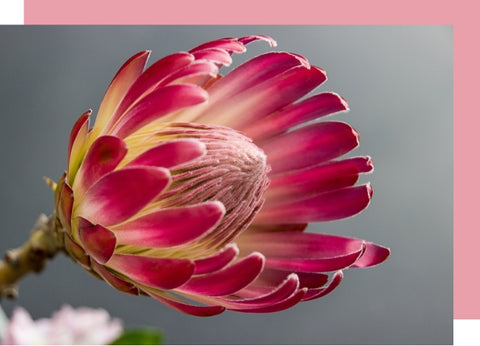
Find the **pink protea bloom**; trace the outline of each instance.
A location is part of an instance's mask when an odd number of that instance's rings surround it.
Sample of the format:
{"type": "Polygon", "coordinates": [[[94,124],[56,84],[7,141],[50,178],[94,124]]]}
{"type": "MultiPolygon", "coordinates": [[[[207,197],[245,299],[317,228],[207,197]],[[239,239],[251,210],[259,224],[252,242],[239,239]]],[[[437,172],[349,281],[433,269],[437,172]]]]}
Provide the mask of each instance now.
{"type": "Polygon", "coordinates": [[[148,295],[169,306],[192,315],[206,316],[220,313],[226,309],[244,312],[273,312],[289,308],[299,302],[321,297],[332,291],[342,279],[342,268],[367,267],[383,262],[389,255],[389,249],[361,240],[331,235],[303,232],[309,222],[328,221],[352,216],[367,207],[373,193],[369,184],[354,186],[360,174],[373,171],[370,157],[359,157],[336,160],[358,146],[358,135],[347,123],[331,121],[310,122],[330,114],[348,110],[347,102],[335,93],[326,92],[299,100],[327,79],[326,74],[299,55],[283,52],[269,52],[248,61],[223,77],[218,74],[219,67],[231,64],[231,54],[244,52],[246,43],[262,39],[274,46],[275,42],[267,36],[249,36],[238,39],[228,38],[205,43],[187,52],[176,53],[159,60],[144,70],[150,52],[140,52],[129,59],[120,69],[106,92],[93,127],[89,128],[90,110],[80,116],[71,133],[68,154],[68,168],[56,187],[56,212],[67,252],[87,270],[124,293],[148,295]]]}

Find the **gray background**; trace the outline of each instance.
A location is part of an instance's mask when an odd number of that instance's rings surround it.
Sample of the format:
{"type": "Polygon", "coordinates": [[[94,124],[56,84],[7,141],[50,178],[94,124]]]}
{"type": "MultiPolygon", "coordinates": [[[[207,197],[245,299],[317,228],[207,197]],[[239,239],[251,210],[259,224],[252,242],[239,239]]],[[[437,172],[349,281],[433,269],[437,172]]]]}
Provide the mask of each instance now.
{"type": "MultiPolygon", "coordinates": [[[[372,182],[375,191],[372,203],[366,211],[352,219],[312,225],[311,230],[358,237],[389,246],[393,252],[391,258],[381,266],[365,270],[347,270],[344,281],[338,289],[323,299],[304,303],[281,313],[254,315],[229,312],[210,318],[191,317],[177,312],[151,299],[124,295],[89,275],[63,255],[57,256],[40,276],[32,275],[22,281],[19,300],[1,302],[7,313],[17,304],[26,307],[35,318],[48,316],[64,303],[106,308],[112,315],[122,318],[128,326],[149,325],[163,330],[168,343],[195,344],[452,344],[452,223],[453,30],[452,26],[255,26],[51,27],[0,27],[0,105],[1,109],[0,164],[0,251],[15,247],[24,241],[38,214],[52,212],[53,195],[42,181],[42,175],[57,179],[64,170],[68,135],[75,120],[88,108],[97,110],[104,92],[115,72],[128,57],[141,50],[152,49],[151,62],[167,54],[189,48],[215,38],[259,33],[273,36],[279,44],[276,49],[296,52],[308,58],[311,63],[326,69],[329,79],[318,91],[335,90],[349,101],[351,112],[330,119],[349,121],[361,135],[360,147],[353,154],[373,156],[376,172],[361,179],[372,182]]],[[[237,63],[269,49],[263,42],[249,45],[247,54],[234,56],[237,63]]]]}

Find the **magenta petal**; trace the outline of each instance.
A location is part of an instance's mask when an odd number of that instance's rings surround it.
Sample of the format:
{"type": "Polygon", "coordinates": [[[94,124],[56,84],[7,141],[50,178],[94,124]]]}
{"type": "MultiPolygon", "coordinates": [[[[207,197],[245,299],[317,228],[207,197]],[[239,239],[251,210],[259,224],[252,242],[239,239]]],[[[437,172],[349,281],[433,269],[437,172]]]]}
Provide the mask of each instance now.
{"type": "MultiPolygon", "coordinates": [[[[267,305],[284,300],[289,297],[300,288],[298,274],[291,273],[283,278],[284,279],[273,286],[259,286],[256,279],[254,283],[235,293],[235,296],[246,297],[240,300],[238,299],[230,302],[240,307],[244,304],[256,304],[257,306],[262,304],[267,305]]],[[[229,306],[232,307],[231,303],[229,306]]]]}
{"type": "Polygon", "coordinates": [[[126,61],[116,74],[107,90],[100,106],[94,127],[94,132],[97,136],[103,129],[108,130],[107,123],[116,119],[111,117],[128,90],[137,79],[141,75],[149,57],[151,51],[143,51],[136,54],[126,61]]]}
{"type": "Polygon", "coordinates": [[[280,232],[278,233],[255,233],[243,235],[238,238],[238,242],[241,253],[251,251],[254,249],[265,255],[265,257],[292,258],[333,258],[347,254],[357,252],[364,247],[364,241],[359,239],[344,237],[328,234],[324,234],[297,232],[280,232]]]}
{"type": "MultiPolygon", "coordinates": [[[[260,276],[255,280],[254,285],[258,286],[269,287],[269,288],[278,286],[280,284],[293,272],[287,271],[265,268],[262,272],[260,276]]],[[[328,282],[328,275],[320,273],[302,272],[296,272],[297,278],[298,283],[299,281],[299,287],[314,288],[322,287],[326,283],[328,282]]]]}
{"type": "Polygon", "coordinates": [[[333,258],[293,258],[289,259],[285,258],[267,258],[266,265],[269,268],[276,268],[286,270],[310,272],[329,272],[347,268],[356,262],[363,252],[363,247],[354,252],[333,258]]]}
{"type": "Polygon", "coordinates": [[[245,46],[240,41],[235,38],[224,38],[204,43],[196,47],[192,48],[189,52],[192,53],[209,48],[218,48],[223,49],[231,53],[234,52],[241,53],[246,50],[245,46]]]}
{"type": "Polygon", "coordinates": [[[188,293],[212,296],[231,294],[241,289],[246,286],[254,280],[262,270],[265,258],[262,254],[257,253],[253,253],[238,262],[228,267],[216,272],[199,276],[192,277],[187,283],[177,289],[180,291],[188,293]]]}
{"type": "Polygon", "coordinates": [[[302,66],[309,66],[305,59],[293,54],[282,52],[269,52],[249,60],[226,75],[213,86],[209,90],[212,102],[219,101],[232,96],[262,83],[284,73],[292,68],[302,66]]]}
{"type": "Polygon", "coordinates": [[[213,272],[221,269],[226,266],[233,261],[234,258],[238,255],[239,251],[238,247],[234,244],[230,244],[220,252],[212,256],[199,259],[194,261],[195,267],[194,275],[200,274],[204,274],[213,272]]]}
{"type": "Polygon", "coordinates": [[[140,290],[136,287],[131,283],[121,279],[110,272],[103,266],[92,260],[92,269],[106,281],[110,285],[114,288],[122,292],[133,295],[138,295],[140,290]]]}
{"type": "Polygon", "coordinates": [[[216,102],[218,96],[214,91],[214,87],[227,77],[225,77],[213,85],[211,92],[212,102],[198,119],[204,123],[214,122],[220,125],[225,125],[237,129],[242,129],[257,120],[279,110],[300,98],[322,83],[326,78],[325,72],[314,67],[308,68],[303,66],[299,66],[285,71],[249,88],[243,88],[243,90],[228,97],[224,97],[216,102]]]}
{"type": "Polygon", "coordinates": [[[159,258],[132,255],[114,254],[108,263],[107,266],[118,272],[139,283],[146,286],[159,289],[173,289],[183,284],[190,278],[193,273],[194,267],[193,263],[187,259],[159,258]]]}
{"type": "Polygon", "coordinates": [[[221,220],[225,213],[225,208],[221,202],[215,201],[201,204],[176,208],[164,209],[140,217],[122,224],[114,228],[119,243],[124,244],[142,246],[149,248],[178,246],[193,240],[206,233],[214,227],[221,220]]]}
{"type": "Polygon", "coordinates": [[[286,174],[274,176],[272,180],[266,195],[266,205],[272,205],[284,203],[285,200],[292,201],[307,198],[327,191],[334,190],[354,185],[357,181],[360,173],[367,173],[373,171],[373,164],[370,157],[358,157],[339,161],[331,161],[317,166],[311,167],[301,170],[293,171],[286,174]]]}
{"type": "Polygon", "coordinates": [[[248,36],[242,37],[237,40],[239,41],[245,45],[246,45],[254,41],[260,40],[262,41],[266,41],[272,47],[278,46],[277,45],[276,41],[272,38],[268,36],[264,35],[250,35],[248,36]]]}
{"type": "Polygon", "coordinates": [[[67,161],[68,165],[67,176],[68,177],[67,181],[70,185],[72,183],[79,167],[81,163],[86,150],[87,150],[86,144],[89,127],[89,122],[92,111],[88,110],[77,120],[73,127],[70,135],[68,153],[68,157],[67,161]]]}
{"type": "Polygon", "coordinates": [[[81,215],[93,223],[108,226],[119,223],[133,216],[158,195],[170,182],[171,178],[168,170],[163,168],[143,166],[125,168],[109,173],[102,178],[89,189],[74,212],[75,215],[81,215]]]}
{"type": "Polygon", "coordinates": [[[343,275],[342,271],[337,271],[333,276],[331,281],[327,287],[316,289],[309,289],[302,300],[303,301],[307,301],[315,299],[317,299],[326,295],[333,291],[339,285],[343,278],[343,275]]]}
{"type": "Polygon", "coordinates": [[[136,165],[153,166],[171,168],[195,159],[205,154],[206,150],[205,144],[199,141],[186,139],[184,140],[173,140],[154,147],[141,154],[128,164],[128,166],[136,165]]]}
{"type": "Polygon", "coordinates": [[[57,204],[58,209],[57,210],[59,219],[63,228],[68,232],[70,231],[71,227],[71,222],[72,210],[74,201],[73,196],[73,191],[70,187],[65,180],[63,180],[57,204]]]}
{"type": "Polygon", "coordinates": [[[173,73],[165,79],[162,83],[162,85],[174,84],[185,83],[187,84],[191,82],[192,83],[197,80],[201,79],[202,76],[212,78],[217,76],[218,72],[218,68],[213,62],[207,61],[196,61],[191,64],[173,73]]]}
{"type": "Polygon", "coordinates": [[[282,232],[280,233],[263,233],[242,235],[238,241],[241,252],[248,252],[254,249],[262,253],[266,258],[266,268],[271,269],[289,270],[303,272],[325,272],[339,270],[350,266],[356,262],[365,249],[365,243],[363,240],[351,238],[322,234],[291,232],[282,232]]]}
{"type": "Polygon", "coordinates": [[[172,85],[159,88],[153,91],[143,98],[121,117],[111,130],[111,134],[121,138],[124,138],[151,122],[159,118],[175,112],[187,107],[202,103],[208,99],[208,94],[205,90],[198,86],[185,84],[186,85],[172,85]]]}
{"type": "Polygon", "coordinates": [[[213,316],[222,313],[226,309],[222,306],[217,305],[215,306],[197,306],[193,305],[183,302],[176,298],[172,296],[165,293],[161,295],[148,291],[146,293],[155,299],[159,301],[172,308],[184,313],[195,316],[204,317],[213,316]]]}
{"type": "Polygon", "coordinates": [[[123,114],[125,110],[131,106],[135,102],[139,100],[145,93],[149,92],[160,83],[168,76],[178,70],[190,64],[194,61],[194,57],[190,53],[180,52],[165,57],[155,62],[142,73],[128,91],[112,117],[112,125],[123,114]]]}
{"type": "Polygon", "coordinates": [[[358,146],[359,140],[357,132],[346,123],[338,122],[322,122],[307,126],[291,132],[274,137],[261,145],[267,156],[272,169],[272,174],[276,174],[306,167],[330,160],[338,157],[350,151],[358,146]]]}
{"type": "Polygon", "coordinates": [[[99,179],[106,174],[110,172],[117,167],[117,166],[125,156],[127,152],[127,146],[125,142],[117,137],[109,136],[101,136],[94,141],[88,151],[76,177],[74,185],[77,198],[79,189],[84,192],[99,179]]]}
{"type": "Polygon", "coordinates": [[[116,238],[114,233],[110,230],[100,225],[94,225],[86,219],[80,218],[78,227],[79,237],[82,244],[87,253],[99,263],[104,265],[112,256],[116,246],[116,238]]]}
{"type": "Polygon", "coordinates": [[[69,256],[86,270],[90,270],[91,261],[90,257],[86,254],[84,249],[82,247],[72,240],[68,233],[65,232],[63,242],[64,240],[65,249],[69,256]]]}
{"type": "Polygon", "coordinates": [[[295,126],[338,112],[349,110],[348,105],[344,99],[335,93],[327,92],[315,95],[305,100],[292,105],[279,112],[265,118],[260,119],[242,130],[251,138],[255,140],[259,140],[270,137],[274,135],[282,133],[295,126]]]}
{"type": "Polygon", "coordinates": [[[243,307],[239,308],[231,308],[227,306],[228,309],[233,311],[255,313],[270,313],[285,310],[295,305],[300,302],[306,293],[307,289],[300,289],[286,299],[268,305],[262,304],[256,304],[254,303],[249,306],[247,305],[243,307]]]}
{"type": "Polygon", "coordinates": [[[389,257],[390,253],[389,249],[370,242],[366,242],[366,249],[362,256],[352,267],[363,268],[373,266],[381,263],[389,257]]]}
{"type": "Polygon", "coordinates": [[[326,192],[313,197],[302,200],[286,201],[284,204],[271,206],[265,205],[263,209],[257,215],[254,221],[257,224],[279,224],[291,222],[303,223],[304,222],[316,222],[336,220],[352,216],[360,212],[367,207],[370,202],[373,192],[370,184],[345,188],[326,192]]]}
{"type": "Polygon", "coordinates": [[[69,143],[68,148],[68,161],[69,163],[71,154],[75,141],[80,140],[76,138],[80,135],[84,137],[85,136],[88,129],[90,116],[93,110],[89,109],[80,116],[75,123],[70,133],[69,143]],[[80,133],[83,132],[83,134],[80,133]]]}
{"type": "Polygon", "coordinates": [[[226,50],[218,48],[205,48],[207,49],[198,50],[192,53],[197,60],[202,60],[200,59],[206,60],[222,65],[228,66],[232,63],[232,59],[230,54],[226,50]]]}

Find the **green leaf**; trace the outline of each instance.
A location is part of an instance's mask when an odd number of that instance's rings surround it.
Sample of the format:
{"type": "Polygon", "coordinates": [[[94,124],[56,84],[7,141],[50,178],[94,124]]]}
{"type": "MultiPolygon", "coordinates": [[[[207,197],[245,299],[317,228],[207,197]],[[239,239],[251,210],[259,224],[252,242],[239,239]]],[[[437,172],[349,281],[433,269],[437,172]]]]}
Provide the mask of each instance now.
{"type": "Polygon", "coordinates": [[[131,329],[127,330],[118,338],[111,343],[111,345],[158,345],[162,344],[162,337],[161,333],[155,330],[147,328],[143,328],[139,329],[131,329]]]}

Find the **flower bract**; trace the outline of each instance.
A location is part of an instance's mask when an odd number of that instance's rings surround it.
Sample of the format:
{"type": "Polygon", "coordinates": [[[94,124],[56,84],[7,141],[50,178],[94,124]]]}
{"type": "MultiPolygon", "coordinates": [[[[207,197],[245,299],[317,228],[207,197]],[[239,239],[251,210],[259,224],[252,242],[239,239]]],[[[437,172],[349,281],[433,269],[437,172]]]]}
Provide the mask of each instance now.
{"type": "Polygon", "coordinates": [[[226,309],[243,312],[273,312],[286,309],[300,302],[323,297],[338,286],[343,276],[342,269],[370,267],[383,261],[389,256],[389,249],[360,239],[306,232],[307,223],[329,221],[353,216],[368,206],[373,192],[370,184],[356,185],[359,175],[374,170],[370,157],[341,158],[359,145],[359,135],[348,123],[322,119],[333,113],[347,111],[349,106],[341,96],[331,92],[309,94],[326,80],[325,70],[311,65],[304,57],[292,53],[272,51],[251,59],[222,76],[218,70],[231,64],[233,53],[243,53],[248,42],[260,40],[275,46],[274,40],[266,36],[250,36],[241,38],[226,38],[205,43],[188,51],[171,54],[146,67],[149,51],[135,54],[121,67],[108,88],[101,104],[94,125],[90,126],[91,111],[85,112],[74,125],[70,136],[67,170],[56,185],[55,195],[57,220],[66,251],[80,265],[115,288],[129,294],[144,294],[185,313],[201,316],[215,315],[226,309]]]}

